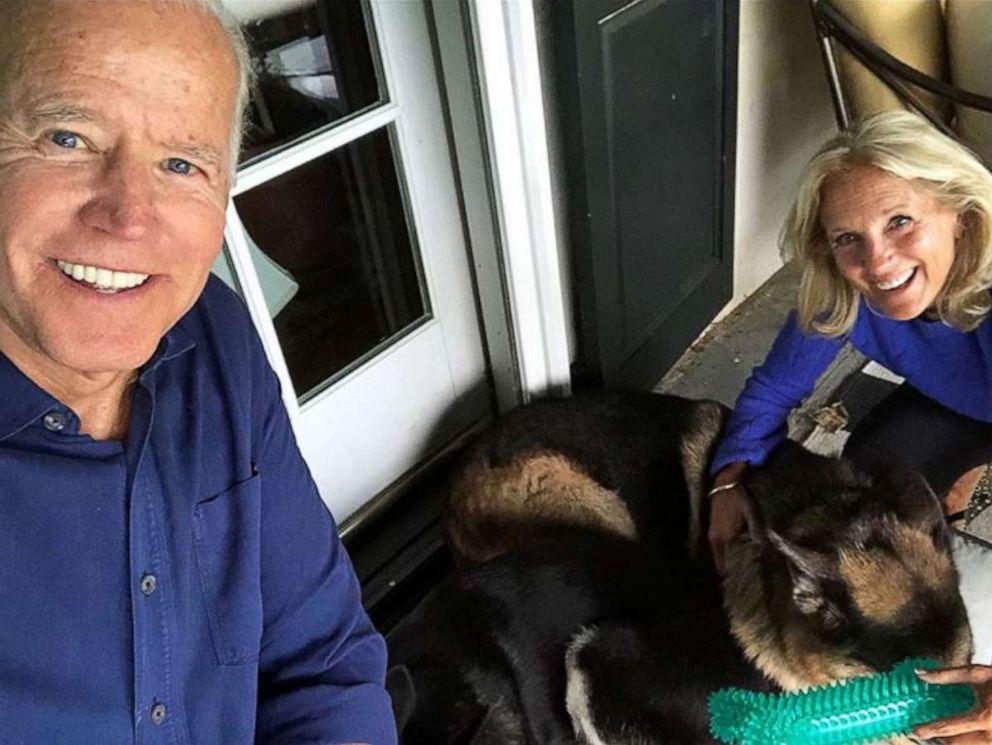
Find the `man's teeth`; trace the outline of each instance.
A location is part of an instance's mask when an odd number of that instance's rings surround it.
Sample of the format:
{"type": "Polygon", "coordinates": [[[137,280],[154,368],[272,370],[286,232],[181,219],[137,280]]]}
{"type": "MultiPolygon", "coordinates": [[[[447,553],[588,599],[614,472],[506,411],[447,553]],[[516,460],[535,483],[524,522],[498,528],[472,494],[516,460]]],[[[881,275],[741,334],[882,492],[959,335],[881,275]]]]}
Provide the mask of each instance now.
{"type": "Polygon", "coordinates": [[[75,280],[95,286],[98,290],[109,291],[115,291],[132,288],[141,285],[148,279],[150,275],[131,272],[116,271],[97,266],[76,264],[61,260],[57,260],[57,265],[64,274],[75,280]]]}
{"type": "Polygon", "coordinates": [[[915,267],[902,274],[889,280],[876,282],[875,284],[878,289],[885,291],[893,290],[907,283],[912,277],[916,271],[915,267]]]}

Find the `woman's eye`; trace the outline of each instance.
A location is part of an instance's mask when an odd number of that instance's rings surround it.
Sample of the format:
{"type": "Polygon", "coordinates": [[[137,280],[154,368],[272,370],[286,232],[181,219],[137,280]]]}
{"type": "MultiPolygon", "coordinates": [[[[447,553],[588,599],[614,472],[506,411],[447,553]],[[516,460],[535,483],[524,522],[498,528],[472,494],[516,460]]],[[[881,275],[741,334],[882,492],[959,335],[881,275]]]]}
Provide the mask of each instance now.
{"type": "Polygon", "coordinates": [[[839,248],[848,247],[854,245],[858,239],[856,234],[852,233],[844,233],[834,238],[834,247],[839,248]]]}
{"type": "Polygon", "coordinates": [[[59,130],[51,133],[50,138],[53,143],[61,148],[70,149],[76,149],[80,144],[80,136],[68,131],[59,130]]]}
{"type": "Polygon", "coordinates": [[[168,158],[165,163],[166,170],[179,175],[190,175],[195,171],[196,167],[190,162],[180,158],[168,158]]]}
{"type": "Polygon", "coordinates": [[[906,226],[912,223],[912,219],[910,217],[903,215],[897,215],[892,217],[890,221],[890,226],[896,228],[901,228],[906,226]]]}

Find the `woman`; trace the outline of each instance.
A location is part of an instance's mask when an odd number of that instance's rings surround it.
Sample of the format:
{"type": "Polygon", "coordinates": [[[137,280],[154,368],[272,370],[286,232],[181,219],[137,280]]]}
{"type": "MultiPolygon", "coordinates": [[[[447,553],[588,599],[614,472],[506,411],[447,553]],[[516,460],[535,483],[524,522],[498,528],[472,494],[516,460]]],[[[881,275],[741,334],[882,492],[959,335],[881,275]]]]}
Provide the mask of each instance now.
{"type": "MultiPolygon", "coordinates": [[[[778,336],[765,362],[754,370],[739,399],[714,458],[709,537],[716,567],[723,568],[725,546],[754,522],[750,500],[739,484],[748,465],[760,465],[785,436],[788,413],[805,398],[845,341],[907,380],[896,392],[873,409],[852,434],[844,453],[855,460],[900,464],[921,471],[942,498],[959,482],[975,482],[967,476],[992,459],[992,321],[987,320],[992,304],[992,176],[974,155],[915,115],[900,111],[872,116],[825,144],[810,163],[783,232],[783,248],[802,268],[798,307],[778,336]]],[[[933,682],[967,681],[977,684],[983,701],[975,713],[920,729],[921,736],[944,737],[948,743],[992,742],[992,668],[975,666],[931,675],[933,682]]]]}

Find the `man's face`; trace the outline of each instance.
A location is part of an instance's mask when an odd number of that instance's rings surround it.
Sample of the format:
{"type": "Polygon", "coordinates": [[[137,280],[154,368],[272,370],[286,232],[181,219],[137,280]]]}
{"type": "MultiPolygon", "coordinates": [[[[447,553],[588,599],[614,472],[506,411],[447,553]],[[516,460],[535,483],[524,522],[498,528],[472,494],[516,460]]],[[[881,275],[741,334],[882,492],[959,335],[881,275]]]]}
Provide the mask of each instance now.
{"type": "Polygon", "coordinates": [[[53,375],[63,371],[95,373],[136,369],[152,355],[161,337],[197,299],[221,244],[229,181],[229,136],[234,110],[237,65],[220,25],[206,14],[160,2],[56,0],[31,15],[0,98],[0,351],[17,352],[18,362],[53,375]]]}

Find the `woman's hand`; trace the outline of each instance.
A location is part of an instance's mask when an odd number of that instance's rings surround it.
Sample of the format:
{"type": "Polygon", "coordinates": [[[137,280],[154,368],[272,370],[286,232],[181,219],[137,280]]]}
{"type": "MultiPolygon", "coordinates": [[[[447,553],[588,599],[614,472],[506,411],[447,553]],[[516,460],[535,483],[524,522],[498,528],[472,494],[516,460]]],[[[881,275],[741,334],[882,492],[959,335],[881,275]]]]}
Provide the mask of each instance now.
{"type": "Polygon", "coordinates": [[[726,546],[747,530],[753,531],[757,524],[756,514],[753,502],[742,485],[743,478],[748,464],[742,462],[730,463],[719,471],[715,477],[708,497],[710,502],[710,514],[709,527],[707,536],[715,566],[721,574],[725,571],[726,546]]]}
{"type": "Polygon", "coordinates": [[[918,671],[919,677],[926,682],[935,684],[968,683],[974,687],[977,695],[977,702],[973,709],[964,714],[920,726],[914,729],[914,734],[921,739],[938,738],[948,745],[983,745],[992,744],[992,667],[981,665],[970,665],[959,667],[928,671],[918,671]]]}

